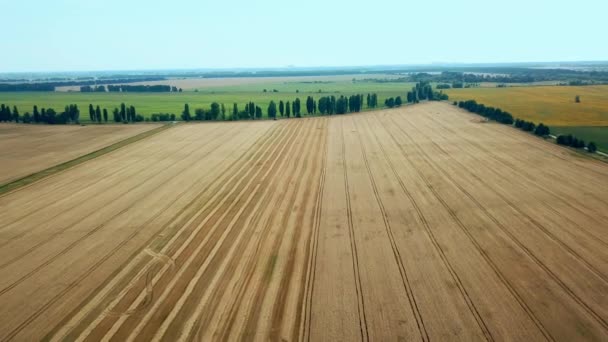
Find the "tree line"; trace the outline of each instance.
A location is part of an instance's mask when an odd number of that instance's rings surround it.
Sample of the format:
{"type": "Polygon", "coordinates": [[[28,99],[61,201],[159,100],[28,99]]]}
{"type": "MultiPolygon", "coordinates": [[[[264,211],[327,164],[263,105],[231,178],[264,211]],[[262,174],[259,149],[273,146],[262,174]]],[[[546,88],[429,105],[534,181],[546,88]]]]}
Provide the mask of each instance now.
{"type": "Polygon", "coordinates": [[[98,83],[129,83],[149,81],[155,81],[164,80],[167,78],[161,77],[142,77],[120,78],[115,78],[101,77],[95,80],[91,78],[72,80],[52,81],[58,79],[47,79],[26,83],[0,83],[0,92],[36,91],[55,91],[55,87],[68,86],[78,86],[95,85],[98,83]]]}
{"type": "MultiPolygon", "coordinates": [[[[15,105],[11,111],[10,105],[0,104],[0,122],[31,123],[62,124],[80,124],[80,110],[76,104],[66,105],[63,111],[58,113],[52,108],[40,108],[34,104],[32,113],[28,112],[21,115],[15,105]]],[[[137,113],[135,107],[121,103],[120,107],[114,108],[112,120],[117,123],[124,123],[141,122],[145,120],[143,116],[137,113]]],[[[102,110],[99,105],[95,106],[89,103],[88,113],[89,112],[89,121],[100,123],[109,121],[109,111],[105,108],[102,110]]]]}
{"type": "Polygon", "coordinates": [[[109,117],[109,113],[107,108],[101,109],[99,105],[94,106],[93,104],[89,104],[88,110],[89,114],[89,120],[92,122],[102,123],[102,122],[106,123],[110,120],[116,123],[127,123],[142,122],[146,119],[141,115],[137,113],[136,108],[132,105],[128,106],[124,103],[121,103],[119,107],[115,107],[112,111],[112,118],[109,117]]]}
{"type": "Polygon", "coordinates": [[[524,131],[531,132],[536,135],[542,137],[550,135],[550,128],[542,123],[540,123],[537,127],[536,124],[530,121],[527,121],[519,119],[515,119],[514,126],[524,131]]]}
{"type": "Polygon", "coordinates": [[[33,83],[11,84],[6,84],[2,83],[0,86],[0,92],[8,92],[31,91],[55,91],[55,86],[50,83],[33,83]]]}
{"type": "Polygon", "coordinates": [[[413,87],[411,91],[407,92],[406,98],[408,103],[418,103],[422,100],[435,101],[448,100],[449,96],[441,91],[434,91],[430,83],[425,81],[420,81],[413,87]]]}
{"type": "MultiPolygon", "coordinates": [[[[293,117],[299,118],[303,115],[326,115],[343,114],[363,111],[365,102],[370,109],[378,107],[378,94],[369,92],[365,97],[362,93],[348,96],[323,96],[317,100],[312,96],[308,96],[303,104],[299,97],[292,101],[270,101],[269,106],[265,108],[268,118],[275,119],[279,116],[288,118],[293,117]]],[[[265,109],[251,101],[246,103],[244,109],[239,109],[238,103],[234,103],[231,113],[227,113],[226,105],[213,102],[209,109],[202,108],[191,109],[186,103],[180,117],[184,121],[244,120],[262,119],[265,109]]],[[[90,121],[100,123],[110,121],[128,123],[146,121],[176,121],[176,115],[169,113],[153,113],[148,119],[137,113],[135,107],[121,103],[120,107],[113,108],[110,118],[108,109],[90,104],[88,109],[90,121]]],[[[52,109],[44,110],[45,114],[44,119],[35,106],[34,115],[24,114],[22,122],[71,123],[79,123],[79,111],[75,105],[69,105],[64,112],[58,114],[52,109]]],[[[408,102],[417,102],[421,100],[437,100],[447,98],[447,95],[433,91],[429,83],[420,82],[408,94],[408,102]]],[[[19,121],[18,111],[15,119],[16,106],[11,112],[10,107],[3,105],[0,121],[19,121]]],[[[386,98],[384,105],[390,108],[401,106],[403,102],[401,96],[386,98]]],[[[105,91],[105,86],[86,87],[87,91],[105,91]]],[[[142,86],[152,89],[152,87],[170,87],[168,86],[142,86]]],[[[181,91],[173,87],[169,91],[181,91]]],[[[122,86],[108,86],[108,90],[112,87],[124,87],[122,86]]],[[[141,86],[127,86],[136,89],[141,86]]]]}
{"type": "Polygon", "coordinates": [[[556,140],[557,144],[581,149],[587,147],[587,151],[594,154],[597,150],[597,145],[592,141],[586,145],[584,140],[576,137],[570,134],[566,135],[559,135],[556,140]]]}
{"type": "Polygon", "coordinates": [[[107,88],[108,92],[182,92],[182,88],[178,88],[174,86],[166,85],[108,85],[107,88]]]}
{"type": "Polygon", "coordinates": [[[54,109],[50,108],[46,109],[42,108],[39,110],[38,106],[34,105],[32,115],[28,111],[21,116],[16,106],[13,106],[12,112],[9,105],[1,104],[0,107],[0,121],[2,122],[31,123],[62,124],[75,123],[79,123],[79,118],[80,112],[76,104],[72,104],[65,106],[64,112],[57,113],[54,109]]]}
{"type": "Polygon", "coordinates": [[[488,106],[482,104],[478,104],[475,100],[469,100],[467,101],[462,101],[458,102],[458,106],[469,111],[480,115],[492,120],[505,124],[511,125],[515,122],[513,116],[509,113],[500,109],[488,106]]]}
{"type": "MultiPolygon", "coordinates": [[[[474,100],[454,102],[454,105],[458,105],[459,107],[501,123],[511,125],[524,131],[532,133],[537,136],[542,137],[550,136],[551,132],[550,127],[541,123],[537,125],[533,122],[520,119],[514,119],[512,115],[509,113],[500,109],[479,104],[474,100]]],[[[586,148],[591,153],[597,152],[597,147],[594,142],[590,142],[586,146],[584,140],[576,138],[575,136],[568,134],[570,135],[559,135],[556,139],[556,144],[568,146],[575,148],[586,148]]]]}

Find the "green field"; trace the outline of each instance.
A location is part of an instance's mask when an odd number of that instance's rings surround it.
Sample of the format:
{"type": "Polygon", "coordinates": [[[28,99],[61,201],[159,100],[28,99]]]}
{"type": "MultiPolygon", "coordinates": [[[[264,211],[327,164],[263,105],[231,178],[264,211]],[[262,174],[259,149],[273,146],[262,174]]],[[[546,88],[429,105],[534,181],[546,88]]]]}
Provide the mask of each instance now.
{"type": "Polygon", "coordinates": [[[60,113],[67,104],[77,104],[81,111],[81,119],[85,122],[88,118],[88,104],[98,105],[111,111],[122,103],[135,106],[138,114],[148,116],[154,113],[173,113],[179,116],[184,108],[184,104],[188,103],[192,112],[197,108],[209,108],[212,102],[217,102],[226,106],[227,112],[231,112],[233,103],[237,103],[240,110],[244,109],[245,104],[251,100],[262,108],[265,115],[270,101],[292,101],[299,97],[303,103],[308,95],[317,98],[324,96],[334,96],[358,94],[377,93],[379,98],[379,104],[383,104],[385,98],[400,96],[405,97],[407,91],[411,89],[413,83],[398,83],[353,82],[349,80],[342,79],[326,83],[299,82],[295,81],[227,86],[209,87],[196,91],[185,91],[181,93],[91,93],[69,92],[30,92],[0,93],[0,103],[18,107],[20,114],[32,112],[34,104],[41,108],[51,108],[60,113]],[[272,92],[275,88],[279,92],[272,92]],[[267,92],[262,91],[267,88],[267,92]]]}
{"type": "Polygon", "coordinates": [[[552,134],[557,135],[564,134],[571,134],[575,136],[583,139],[587,142],[594,141],[597,145],[599,150],[604,152],[608,152],[608,126],[584,127],[570,126],[572,127],[562,126],[556,126],[552,127],[552,134]]]}

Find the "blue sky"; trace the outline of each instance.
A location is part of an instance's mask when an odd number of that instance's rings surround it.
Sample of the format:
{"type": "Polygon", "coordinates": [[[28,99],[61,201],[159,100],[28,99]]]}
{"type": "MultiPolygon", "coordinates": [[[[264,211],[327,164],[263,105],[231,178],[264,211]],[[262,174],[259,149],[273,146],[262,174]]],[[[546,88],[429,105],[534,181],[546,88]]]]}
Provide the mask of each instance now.
{"type": "Polygon", "coordinates": [[[398,64],[422,64],[436,62],[501,62],[608,60],[608,30],[605,16],[608,11],[608,0],[555,1],[519,0],[502,1],[482,0],[435,1],[384,0],[364,1],[328,0],[291,1],[285,0],[246,1],[242,0],[174,0],[170,1],[114,0],[85,1],[81,0],[0,0],[1,25],[0,34],[0,72],[36,71],[100,70],[249,67],[324,66],[398,64]]]}

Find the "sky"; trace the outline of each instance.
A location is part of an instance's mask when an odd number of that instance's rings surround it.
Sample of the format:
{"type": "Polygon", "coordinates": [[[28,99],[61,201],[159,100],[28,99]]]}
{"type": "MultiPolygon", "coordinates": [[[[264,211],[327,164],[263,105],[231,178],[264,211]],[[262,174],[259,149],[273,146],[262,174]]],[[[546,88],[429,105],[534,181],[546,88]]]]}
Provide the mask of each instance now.
{"type": "Polygon", "coordinates": [[[314,0],[302,1],[280,0],[173,0],[169,1],[139,0],[0,0],[1,23],[0,28],[0,72],[181,69],[201,68],[350,66],[443,63],[476,63],[608,60],[608,29],[605,22],[608,5],[606,0],[551,1],[541,0],[462,0],[442,1],[381,0],[365,1],[343,0],[314,0]]]}

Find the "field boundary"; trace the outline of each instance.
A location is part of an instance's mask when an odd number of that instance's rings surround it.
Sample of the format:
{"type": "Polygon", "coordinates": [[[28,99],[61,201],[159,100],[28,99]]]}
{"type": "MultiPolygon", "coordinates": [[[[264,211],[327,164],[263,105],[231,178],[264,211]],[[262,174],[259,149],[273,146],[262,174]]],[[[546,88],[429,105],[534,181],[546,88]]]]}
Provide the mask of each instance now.
{"type": "Polygon", "coordinates": [[[44,179],[63,171],[64,171],[88,161],[104,155],[161,132],[174,126],[173,124],[166,124],[161,126],[138,134],[127,138],[97,150],[68,161],[58,164],[48,168],[7,183],[0,185],[0,197],[44,179]]]}

